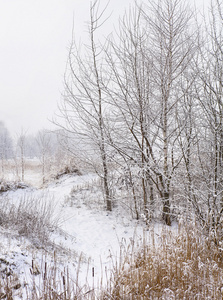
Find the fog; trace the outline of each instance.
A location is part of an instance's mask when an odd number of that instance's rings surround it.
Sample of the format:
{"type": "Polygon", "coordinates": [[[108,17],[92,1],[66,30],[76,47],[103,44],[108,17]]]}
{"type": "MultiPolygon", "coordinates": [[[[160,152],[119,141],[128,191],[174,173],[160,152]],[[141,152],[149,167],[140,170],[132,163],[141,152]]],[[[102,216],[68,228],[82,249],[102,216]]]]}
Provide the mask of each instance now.
{"type": "MultiPolygon", "coordinates": [[[[57,105],[60,100],[63,89],[63,78],[65,70],[68,50],[71,39],[73,25],[75,35],[77,39],[85,39],[87,35],[87,22],[89,19],[89,13],[90,1],[76,0],[49,0],[45,1],[13,0],[8,1],[0,0],[0,46],[1,50],[0,61],[0,101],[1,105],[0,118],[12,134],[17,134],[23,130],[31,134],[43,128],[56,128],[51,122],[57,110],[57,105]]],[[[112,15],[104,27],[104,34],[107,35],[111,32],[118,21],[118,16],[123,14],[125,9],[128,8],[129,4],[134,4],[134,0],[111,0],[106,11],[107,16],[112,15]]],[[[196,1],[196,5],[201,5],[203,1],[196,1]]],[[[101,0],[102,7],[107,3],[101,0]]]]}

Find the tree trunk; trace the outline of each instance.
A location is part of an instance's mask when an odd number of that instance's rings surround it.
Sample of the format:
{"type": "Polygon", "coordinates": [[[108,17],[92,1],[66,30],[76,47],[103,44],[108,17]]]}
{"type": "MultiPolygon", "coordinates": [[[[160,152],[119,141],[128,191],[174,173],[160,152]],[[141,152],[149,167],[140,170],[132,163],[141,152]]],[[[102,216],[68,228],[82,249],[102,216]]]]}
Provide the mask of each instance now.
{"type": "Polygon", "coordinates": [[[108,170],[107,165],[106,154],[103,146],[102,148],[102,153],[103,169],[103,180],[105,193],[106,207],[107,211],[112,211],[112,203],[109,189],[108,178],[108,170]]]}
{"type": "Polygon", "coordinates": [[[165,221],[166,225],[171,226],[171,221],[170,212],[171,214],[170,205],[169,192],[165,191],[163,194],[163,220],[165,221]]]}

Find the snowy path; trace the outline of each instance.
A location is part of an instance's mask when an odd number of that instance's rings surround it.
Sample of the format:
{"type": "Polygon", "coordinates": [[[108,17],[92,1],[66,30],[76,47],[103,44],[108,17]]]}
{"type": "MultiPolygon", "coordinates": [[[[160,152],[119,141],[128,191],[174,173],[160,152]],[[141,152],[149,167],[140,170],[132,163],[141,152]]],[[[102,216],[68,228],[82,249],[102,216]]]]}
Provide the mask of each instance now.
{"type": "MultiPolygon", "coordinates": [[[[53,202],[56,207],[55,214],[59,216],[59,230],[52,233],[51,240],[59,252],[57,256],[61,265],[61,272],[65,266],[69,266],[71,278],[76,278],[79,271],[78,282],[80,286],[84,285],[87,278],[87,284],[90,289],[94,286],[98,286],[103,277],[103,284],[106,284],[106,273],[109,278],[109,270],[113,269],[113,264],[119,261],[120,249],[120,245],[124,248],[133,241],[136,243],[143,235],[144,228],[143,224],[137,226],[137,222],[121,215],[117,211],[107,212],[101,208],[97,209],[97,204],[91,209],[88,204],[88,197],[85,191],[83,194],[79,189],[81,187],[94,185],[96,175],[84,175],[80,176],[66,176],[61,178],[56,182],[51,183],[48,187],[41,190],[35,189],[18,190],[14,192],[9,192],[7,196],[16,202],[21,198],[32,198],[38,201],[42,196],[45,201],[53,202]],[[70,193],[73,188],[78,192],[75,195],[77,201],[73,203],[69,202],[70,193]],[[77,263],[80,258],[81,260],[80,271],[77,263]],[[94,279],[92,276],[92,269],[94,269],[94,279]]],[[[7,259],[11,256],[11,261],[15,264],[15,268],[21,279],[24,278],[24,282],[30,282],[30,269],[33,258],[40,266],[43,262],[43,254],[42,250],[34,249],[29,241],[22,237],[19,241],[15,239],[10,241],[0,252],[0,256],[7,259]]],[[[91,194],[91,201],[95,199],[97,203],[97,188],[95,192],[91,194]]],[[[88,193],[91,193],[91,189],[88,189],[88,193]]],[[[53,248],[51,254],[53,257],[53,248]]]]}
{"type": "MultiPolygon", "coordinates": [[[[131,224],[127,219],[119,217],[114,213],[109,213],[105,211],[101,211],[91,210],[84,205],[71,207],[67,206],[60,206],[61,225],[60,226],[64,233],[68,234],[69,238],[62,241],[60,236],[56,237],[54,242],[62,244],[68,248],[77,252],[78,254],[83,253],[84,257],[88,260],[89,266],[86,265],[83,269],[83,280],[85,280],[85,272],[87,267],[92,268],[94,267],[96,280],[101,280],[101,268],[103,270],[112,268],[111,254],[114,260],[119,254],[121,243],[127,244],[132,240],[134,235],[139,234],[138,238],[142,236],[143,230],[142,226],[136,229],[136,222],[132,221],[131,224]]],[[[86,175],[67,180],[61,185],[52,185],[49,189],[50,193],[53,193],[55,198],[60,199],[69,195],[71,189],[92,180],[92,176],[86,175]]]]}

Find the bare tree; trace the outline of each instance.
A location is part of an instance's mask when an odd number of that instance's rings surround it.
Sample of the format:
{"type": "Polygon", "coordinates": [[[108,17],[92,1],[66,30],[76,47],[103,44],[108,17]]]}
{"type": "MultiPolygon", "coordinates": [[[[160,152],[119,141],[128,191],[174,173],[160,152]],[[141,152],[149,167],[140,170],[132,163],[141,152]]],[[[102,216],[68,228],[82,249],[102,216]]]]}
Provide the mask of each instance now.
{"type": "Polygon", "coordinates": [[[46,173],[50,166],[50,161],[52,156],[51,145],[51,136],[49,132],[45,130],[43,130],[38,132],[36,140],[39,147],[40,157],[40,159],[42,167],[42,183],[44,184],[46,181],[46,173]]]}
{"type": "Polygon", "coordinates": [[[97,0],[91,4],[90,11],[89,38],[89,45],[84,46],[84,49],[79,49],[73,39],[70,49],[68,60],[68,66],[65,78],[65,93],[60,108],[61,115],[65,120],[66,124],[63,128],[71,133],[75,141],[76,151],[82,156],[86,163],[90,164],[103,179],[104,191],[107,210],[112,211],[111,197],[109,188],[108,167],[108,160],[105,136],[106,108],[103,89],[104,82],[103,65],[103,56],[102,47],[96,40],[97,32],[104,22],[102,19],[106,8],[99,13],[99,1],[97,0]]]}
{"type": "Polygon", "coordinates": [[[1,169],[2,177],[4,177],[5,169],[5,164],[7,159],[12,158],[13,154],[13,145],[12,140],[10,136],[9,132],[2,122],[0,122],[0,153],[1,165],[1,169]]]}
{"type": "Polygon", "coordinates": [[[178,0],[172,1],[164,0],[159,2],[155,5],[151,0],[149,14],[145,14],[145,20],[151,30],[151,35],[149,53],[154,59],[154,80],[155,90],[153,95],[157,100],[159,108],[159,120],[156,125],[159,129],[157,145],[160,149],[161,154],[156,160],[159,164],[159,168],[156,169],[157,180],[156,185],[163,200],[163,216],[166,223],[170,226],[170,205],[171,183],[174,175],[182,160],[182,156],[178,150],[179,144],[178,139],[185,125],[183,122],[180,127],[176,120],[176,114],[179,114],[181,107],[181,103],[184,93],[179,88],[180,83],[184,80],[186,72],[189,66],[195,50],[194,40],[194,34],[187,29],[191,23],[192,17],[192,13],[189,7],[185,6],[182,1],[178,0]]]}
{"type": "Polygon", "coordinates": [[[147,174],[148,170],[147,166],[148,162],[148,149],[147,145],[150,123],[150,117],[148,113],[151,102],[151,78],[152,60],[145,59],[146,43],[146,29],[141,25],[142,13],[141,9],[136,8],[129,11],[120,22],[118,34],[118,43],[116,38],[110,40],[110,47],[106,50],[108,64],[110,67],[111,78],[112,84],[107,89],[112,105],[112,119],[114,123],[109,138],[111,146],[117,151],[125,164],[129,174],[130,178],[135,206],[136,214],[138,216],[137,202],[143,197],[143,213],[148,221],[153,201],[153,185],[147,174]],[[142,192],[137,197],[131,167],[136,170],[135,165],[140,173],[140,184],[142,192]]]}
{"type": "Polygon", "coordinates": [[[197,146],[198,165],[200,173],[200,179],[199,184],[194,184],[200,194],[200,198],[199,208],[203,218],[203,225],[206,223],[207,228],[214,233],[215,237],[220,234],[222,239],[223,194],[223,99],[223,48],[222,44],[223,38],[223,10],[222,3],[218,0],[212,0],[209,14],[209,18],[205,23],[204,36],[203,41],[200,45],[200,56],[197,65],[197,72],[200,80],[196,82],[196,97],[199,101],[200,109],[202,115],[200,123],[199,138],[199,142],[197,146]]]}
{"type": "Polygon", "coordinates": [[[165,0],[156,2],[150,1],[148,6],[144,5],[136,7],[131,16],[126,17],[121,23],[119,37],[119,44],[112,42],[112,50],[107,51],[108,62],[111,68],[111,76],[115,88],[110,89],[110,96],[114,105],[114,111],[117,120],[120,120],[118,128],[122,128],[121,135],[123,141],[119,142],[117,137],[110,140],[111,144],[121,153],[137,164],[141,169],[142,185],[145,211],[148,210],[148,194],[153,202],[153,186],[158,191],[163,204],[163,217],[167,225],[171,225],[171,205],[170,201],[171,193],[171,184],[173,177],[183,158],[179,150],[179,138],[185,123],[179,127],[176,116],[181,108],[180,103],[184,94],[179,87],[195,51],[193,34],[188,29],[192,16],[190,9],[184,6],[182,1],[178,0],[173,1],[165,0]]]}
{"type": "MultiPolygon", "coordinates": [[[[18,153],[17,151],[20,160],[21,172],[21,180],[24,181],[25,173],[25,159],[26,143],[26,133],[22,130],[17,140],[17,145],[18,153]]],[[[17,164],[17,154],[16,156],[16,166],[17,164]]]]}

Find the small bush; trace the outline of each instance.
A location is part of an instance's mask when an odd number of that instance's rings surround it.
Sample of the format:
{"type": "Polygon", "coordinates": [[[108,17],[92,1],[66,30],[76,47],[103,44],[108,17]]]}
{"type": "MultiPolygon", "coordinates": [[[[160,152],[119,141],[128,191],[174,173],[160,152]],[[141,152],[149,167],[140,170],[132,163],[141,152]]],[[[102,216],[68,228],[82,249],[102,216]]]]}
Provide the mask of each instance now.
{"type": "Polygon", "coordinates": [[[21,182],[13,181],[2,181],[4,180],[0,181],[0,193],[6,192],[9,191],[14,191],[18,189],[24,189],[28,187],[29,186],[21,182]]]}
{"type": "Polygon", "coordinates": [[[81,174],[81,173],[77,167],[72,165],[68,166],[65,166],[60,172],[59,171],[55,177],[55,179],[59,179],[61,176],[69,174],[75,174],[80,176],[81,174]]]}
{"type": "Polygon", "coordinates": [[[45,244],[48,240],[50,234],[57,226],[58,218],[55,214],[55,209],[53,199],[47,195],[42,194],[37,197],[29,196],[25,196],[21,198],[17,201],[4,197],[0,201],[0,225],[6,227],[12,228],[18,231],[19,235],[25,236],[37,243],[45,244]]]}

